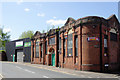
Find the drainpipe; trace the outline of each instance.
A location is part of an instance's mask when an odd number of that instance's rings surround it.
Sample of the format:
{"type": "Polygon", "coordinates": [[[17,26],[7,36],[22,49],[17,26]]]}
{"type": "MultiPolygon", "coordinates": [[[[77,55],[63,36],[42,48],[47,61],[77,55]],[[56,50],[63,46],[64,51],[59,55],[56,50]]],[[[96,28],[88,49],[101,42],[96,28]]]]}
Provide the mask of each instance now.
{"type": "Polygon", "coordinates": [[[31,64],[33,60],[33,41],[31,39],[31,64]]]}
{"type": "Polygon", "coordinates": [[[44,66],[44,62],[45,58],[44,60],[45,56],[45,40],[43,39],[44,40],[42,46],[42,53],[43,57],[42,55],[43,59],[43,64],[44,66]]]}
{"type": "Polygon", "coordinates": [[[81,66],[80,70],[82,70],[82,24],[80,24],[80,28],[81,26],[80,31],[80,50],[81,60],[80,64],[81,66]]]}
{"type": "Polygon", "coordinates": [[[100,23],[100,28],[99,26],[100,30],[100,72],[104,71],[103,70],[102,65],[102,20],[100,23]]]}

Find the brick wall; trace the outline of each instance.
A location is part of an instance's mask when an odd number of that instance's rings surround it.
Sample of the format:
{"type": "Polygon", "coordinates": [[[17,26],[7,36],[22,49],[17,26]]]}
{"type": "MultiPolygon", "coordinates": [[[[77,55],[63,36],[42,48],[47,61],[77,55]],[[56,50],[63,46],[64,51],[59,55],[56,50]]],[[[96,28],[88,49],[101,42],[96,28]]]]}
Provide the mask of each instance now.
{"type": "MultiPolygon", "coordinates": [[[[119,40],[116,42],[114,42],[110,41],[110,33],[111,27],[114,27],[112,23],[112,22],[117,21],[113,18],[112,20],[111,17],[108,23],[105,19],[101,18],[96,17],[98,18],[98,22],[92,22],[91,24],[89,20],[89,23],[81,24],[80,24],[76,26],[75,25],[74,23],[72,24],[73,21],[68,21],[72,19],[69,19],[67,22],[64,27],[64,31],[60,32],[59,36],[56,33],[52,35],[46,36],[43,41],[42,44],[45,44],[45,41],[47,41],[47,54],[45,54],[45,47],[42,49],[44,50],[43,53],[44,54],[43,58],[36,58],[34,57],[33,60],[34,63],[39,63],[47,65],[51,65],[51,54],[49,54],[50,50],[50,49],[54,49],[55,55],[55,66],[58,67],[58,66],[63,68],[67,68],[79,70],[83,70],[98,71],[109,71],[118,70],[118,63],[120,63],[119,56],[120,56],[119,49],[119,40]],[[73,56],[67,56],[68,52],[67,50],[68,44],[68,34],[71,33],[72,33],[73,45],[72,52],[73,56]],[[75,38],[76,34],[78,37],[78,56],[75,56],[75,38]],[[106,53],[105,54],[105,49],[104,42],[105,36],[108,36],[107,41],[107,48],[108,52],[106,53]],[[49,38],[53,38],[51,37],[55,37],[55,44],[51,45],[49,45],[49,38]],[[59,43],[59,37],[60,35],[61,39],[61,50],[62,51],[58,52],[59,51],[58,47],[59,43]],[[100,39],[98,40],[92,40],[88,41],[87,39],[93,37],[100,39]],[[65,45],[66,43],[65,52],[65,56],[63,55],[64,53],[64,47],[63,43],[65,38],[65,45]],[[107,67],[105,67],[105,63],[106,64],[110,65],[107,67]],[[100,18],[101,20],[101,21],[99,20],[100,18]],[[101,36],[100,35],[101,32],[101,36]],[[100,30],[101,28],[101,31],[100,30]]],[[[41,39],[39,35],[38,37],[34,37],[36,38],[40,38],[41,39]]],[[[118,36],[118,40],[119,39],[119,35],[117,32],[118,36]]],[[[34,51],[34,55],[35,55],[36,52],[34,51]]],[[[34,41],[34,46],[35,44],[35,39],[34,41]]],[[[33,49],[32,46],[31,49],[33,49]]],[[[85,20],[84,22],[86,22],[85,20]]],[[[41,40],[39,41],[41,42],[41,40]]],[[[35,50],[35,46],[34,49],[35,50]]]]}

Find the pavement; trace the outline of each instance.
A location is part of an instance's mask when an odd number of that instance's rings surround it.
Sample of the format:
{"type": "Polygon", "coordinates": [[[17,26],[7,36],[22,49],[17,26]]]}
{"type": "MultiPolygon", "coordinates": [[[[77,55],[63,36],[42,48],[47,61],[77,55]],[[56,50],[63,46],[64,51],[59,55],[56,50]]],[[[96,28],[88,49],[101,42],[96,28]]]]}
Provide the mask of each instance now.
{"type": "Polygon", "coordinates": [[[116,74],[101,73],[97,72],[84,71],[80,71],[63,68],[60,68],[52,66],[50,66],[39,64],[24,63],[12,62],[2,62],[2,75],[0,75],[1,78],[120,78],[120,76],[116,74]]]}

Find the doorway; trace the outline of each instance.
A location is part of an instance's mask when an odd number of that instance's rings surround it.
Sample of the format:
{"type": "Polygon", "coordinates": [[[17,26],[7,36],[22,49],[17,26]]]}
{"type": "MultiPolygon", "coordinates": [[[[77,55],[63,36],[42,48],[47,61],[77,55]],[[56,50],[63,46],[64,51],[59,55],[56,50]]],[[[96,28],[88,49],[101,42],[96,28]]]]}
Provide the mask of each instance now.
{"type": "Polygon", "coordinates": [[[52,54],[52,66],[55,66],[55,54],[52,54]]]}
{"type": "Polygon", "coordinates": [[[21,50],[16,50],[16,55],[15,56],[16,60],[14,61],[19,62],[24,62],[24,56],[23,49],[19,49],[21,50]]]}
{"type": "Polygon", "coordinates": [[[49,62],[49,64],[50,62],[52,66],[55,66],[55,53],[53,48],[50,48],[49,53],[50,53],[49,62]]]}

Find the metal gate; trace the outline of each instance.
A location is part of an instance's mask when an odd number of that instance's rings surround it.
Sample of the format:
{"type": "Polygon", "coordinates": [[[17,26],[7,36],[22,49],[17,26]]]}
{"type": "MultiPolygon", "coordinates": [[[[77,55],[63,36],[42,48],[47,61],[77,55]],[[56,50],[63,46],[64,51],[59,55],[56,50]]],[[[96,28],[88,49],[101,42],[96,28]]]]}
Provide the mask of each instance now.
{"type": "Polygon", "coordinates": [[[23,62],[23,56],[24,58],[23,54],[24,56],[23,51],[23,50],[17,50],[17,62],[23,62]]]}

